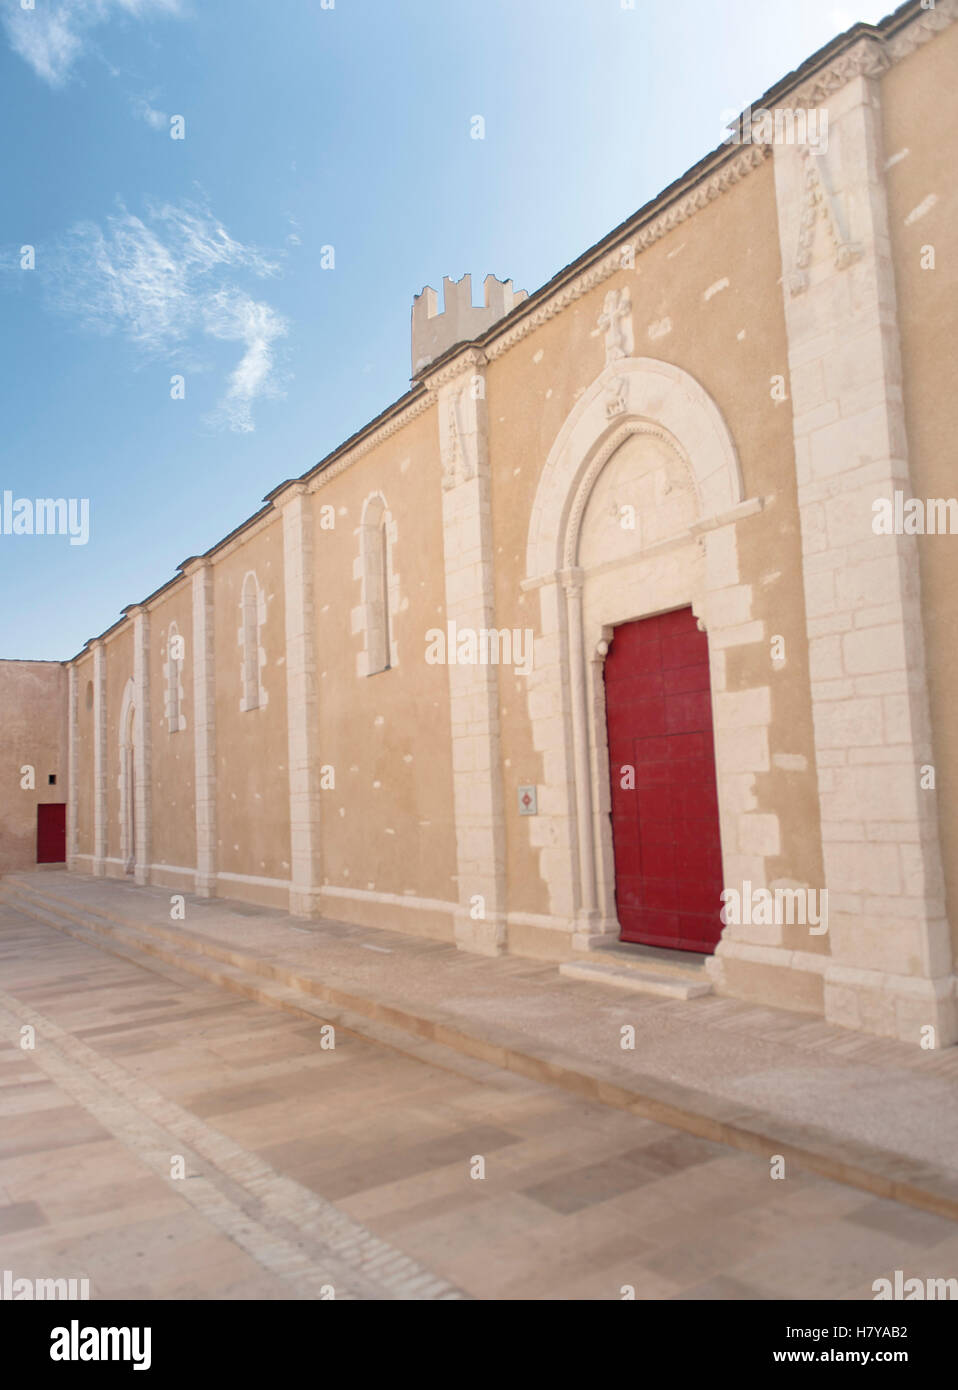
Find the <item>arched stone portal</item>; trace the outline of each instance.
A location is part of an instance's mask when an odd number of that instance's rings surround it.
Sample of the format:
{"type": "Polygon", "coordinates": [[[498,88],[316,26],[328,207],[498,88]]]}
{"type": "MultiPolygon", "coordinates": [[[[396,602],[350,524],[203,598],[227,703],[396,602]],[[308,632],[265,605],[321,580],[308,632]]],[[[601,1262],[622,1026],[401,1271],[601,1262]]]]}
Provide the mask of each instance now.
{"type": "Polygon", "coordinates": [[[739,583],[736,524],[761,509],[761,499],[745,500],[740,466],[731,436],[714,401],[686,371],[654,359],[630,358],[613,360],[585,393],[563,426],[544,466],[530,521],[523,588],[540,593],[540,627],[528,696],[535,748],[541,754],[543,779],[537,817],[527,820],[550,896],[550,913],[556,926],[572,932],[574,945],[585,948],[617,935],[603,665],[615,625],[688,605],[710,634],[710,665],[724,863],[735,879],[736,826],[728,779],[741,776],[734,746],[726,747],[723,726],[734,714],[724,696],[724,653],[728,646],[761,639],[764,625],[751,621],[751,588],[739,583]]]}

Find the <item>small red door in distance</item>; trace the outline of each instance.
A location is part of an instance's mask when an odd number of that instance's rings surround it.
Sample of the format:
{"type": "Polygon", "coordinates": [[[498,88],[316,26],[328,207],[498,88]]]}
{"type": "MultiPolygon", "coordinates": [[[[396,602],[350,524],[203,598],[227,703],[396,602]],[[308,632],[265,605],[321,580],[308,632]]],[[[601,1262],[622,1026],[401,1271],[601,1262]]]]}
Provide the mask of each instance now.
{"type": "Polygon", "coordinates": [[[714,754],[707,637],[688,608],[618,626],[605,663],[605,676],[617,907],[622,940],[712,954],[721,934],[721,896],[723,881],[714,754]]]}
{"type": "Polygon", "coordinates": [[[37,863],[57,863],[64,862],[66,858],[66,847],[65,820],[66,806],[64,802],[59,804],[42,804],[37,806],[37,863]]]}

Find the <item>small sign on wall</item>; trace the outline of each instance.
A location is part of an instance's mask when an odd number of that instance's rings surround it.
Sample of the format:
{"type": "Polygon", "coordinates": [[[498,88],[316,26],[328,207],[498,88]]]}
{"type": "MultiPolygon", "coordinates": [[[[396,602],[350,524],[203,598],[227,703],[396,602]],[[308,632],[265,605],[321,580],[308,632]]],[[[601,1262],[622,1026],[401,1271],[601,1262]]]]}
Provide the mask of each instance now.
{"type": "Polygon", "coordinates": [[[537,786],[531,786],[519,786],[518,791],[518,802],[520,815],[537,815],[537,786]]]}

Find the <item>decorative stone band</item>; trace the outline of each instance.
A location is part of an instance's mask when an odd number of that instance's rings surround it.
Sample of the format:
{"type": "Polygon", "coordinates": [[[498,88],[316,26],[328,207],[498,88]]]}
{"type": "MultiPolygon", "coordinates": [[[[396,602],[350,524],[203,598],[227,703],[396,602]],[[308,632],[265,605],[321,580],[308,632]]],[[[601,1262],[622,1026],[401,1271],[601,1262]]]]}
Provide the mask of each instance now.
{"type": "Polygon", "coordinates": [[[937,0],[934,9],[921,10],[897,33],[884,39],[880,35],[864,36],[851,47],[838,55],[831,63],[815,72],[807,81],[774,102],[777,108],[794,110],[819,106],[854,78],[861,76],[877,76],[908,56],[958,19],[958,0],[937,0]]]}
{"type": "Polygon", "coordinates": [[[326,485],[385,440],[430,409],[436,404],[436,392],[431,390],[425,392],[397,413],[377,429],[368,434],[346,453],[308,480],[308,488],[312,492],[326,485]]]}
{"type": "Polygon", "coordinates": [[[646,249],[740,181],[769,157],[772,148],[754,143],[727,161],[686,195],[660,214],[632,231],[624,231],[617,245],[591,266],[559,289],[548,299],[506,331],[485,346],[486,358],[491,361],[503,354],[557,314],[623,268],[623,246],[630,245],[636,254],[646,249]]]}

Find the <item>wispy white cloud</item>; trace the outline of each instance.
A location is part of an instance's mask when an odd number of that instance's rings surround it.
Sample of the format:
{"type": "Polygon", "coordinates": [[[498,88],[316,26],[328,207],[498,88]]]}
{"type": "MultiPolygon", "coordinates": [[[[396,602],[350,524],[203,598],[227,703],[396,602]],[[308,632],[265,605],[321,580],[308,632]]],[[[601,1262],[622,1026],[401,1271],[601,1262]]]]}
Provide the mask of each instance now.
{"type": "Polygon", "coordinates": [[[193,352],[197,340],[210,339],[241,344],[243,351],[211,422],[244,433],[254,429],[252,409],[255,400],[281,395],[276,375],[275,343],[289,331],[284,316],[233,282],[238,271],[263,279],[276,275],[279,265],[256,248],[236,241],[205,207],[191,203],[150,207],[142,219],[121,207],[104,225],[80,223],[44,257],[49,268],[45,280],[52,307],[76,317],[85,327],[105,333],[119,332],[146,355],[193,352]]]}
{"type": "Polygon", "coordinates": [[[266,303],[255,301],[242,291],[220,290],[206,301],[204,308],[205,330],[215,338],[243,343],[245,350],[231,377],[228,389],[211,419],[213,423],[222,422],[236,432],[251,432],[254,428],[251,405],[259,397],[273,397],[280,393],[274,378],[274,341],[287,333],[287,322],[266,303]]]}
{"type": "Polygon", "coordinates": [[[176,16],[182,12],[181,0],[39,0],[33,9],[24,9],[18,0],[0,0],[0,12],[11,48],[28,63],[41,78],[54,87],[62,86],[86,48],[90,31],[117,16],[144,19],[154,15],[176,16]]]}
{"type": "Polygon", "coordinates": [[[131,97],[131,108],[135,116],[142,120],[154,130],[163,131],[167,129],[169,124],[169,118],[166,113],[152,106],[150,100],[142,96],[131,97]]]}

